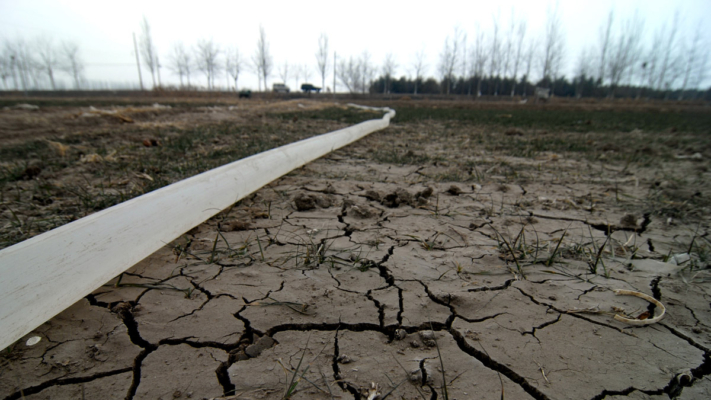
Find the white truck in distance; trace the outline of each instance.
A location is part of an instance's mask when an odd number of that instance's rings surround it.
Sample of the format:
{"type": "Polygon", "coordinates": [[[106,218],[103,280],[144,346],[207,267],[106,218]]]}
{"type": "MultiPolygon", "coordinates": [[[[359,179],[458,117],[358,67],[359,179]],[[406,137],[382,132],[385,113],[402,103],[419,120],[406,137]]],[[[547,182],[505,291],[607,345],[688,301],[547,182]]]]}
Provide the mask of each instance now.
{"type": "Polygon", "coordinates": [[[288,93],[290,92],[290,88],[286,85],[282,83],[274,83],[273,86],[273,92],[280,93],[288,93]]]}

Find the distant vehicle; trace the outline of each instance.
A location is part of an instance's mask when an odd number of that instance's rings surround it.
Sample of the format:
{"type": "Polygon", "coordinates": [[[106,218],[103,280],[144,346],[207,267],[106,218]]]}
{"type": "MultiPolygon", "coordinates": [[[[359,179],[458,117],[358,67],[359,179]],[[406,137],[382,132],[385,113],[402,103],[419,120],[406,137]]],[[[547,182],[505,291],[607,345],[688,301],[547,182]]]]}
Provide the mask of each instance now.
{"type": "Polygon", "coordinates": [[[252,94],[251,90],[241,90],[239,93],[239,98],[251,98],[251,94],[252,94]]]}
{"type": "Polygon", "coordinates": [[[319,93],[321,89],[320,87],[316,87],[313,85],[309,83],[305,83],[301,85],[301,90],[306,93],[308,93],[312,91],[314,91],[317,93],[319,93]]]}
{"type": "Polygon", "coordinates": [[[273,86],[273,92],[280,93],[288,93],[290,92],[290,88],[286,85],[282,83],[274,83],[273,86]]]}

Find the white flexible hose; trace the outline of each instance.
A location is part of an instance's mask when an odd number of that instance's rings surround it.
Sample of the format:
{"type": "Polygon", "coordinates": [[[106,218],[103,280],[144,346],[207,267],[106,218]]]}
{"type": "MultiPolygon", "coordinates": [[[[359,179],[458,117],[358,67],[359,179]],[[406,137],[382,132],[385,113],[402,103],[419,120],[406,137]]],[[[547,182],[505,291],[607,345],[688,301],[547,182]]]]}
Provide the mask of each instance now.
{"type": "Polygon", "coordinates": [[[385,129],[396,112],[388,108],[380,108],[385,114],[382,119],[366,121],[350,127],[317,136],[267,151],[211,170],[122,203],[29,239],[0,251],[0,349],[4,349],[40,325],[173,240],[236,202],[291,171],[380,129],[385,129]]]}

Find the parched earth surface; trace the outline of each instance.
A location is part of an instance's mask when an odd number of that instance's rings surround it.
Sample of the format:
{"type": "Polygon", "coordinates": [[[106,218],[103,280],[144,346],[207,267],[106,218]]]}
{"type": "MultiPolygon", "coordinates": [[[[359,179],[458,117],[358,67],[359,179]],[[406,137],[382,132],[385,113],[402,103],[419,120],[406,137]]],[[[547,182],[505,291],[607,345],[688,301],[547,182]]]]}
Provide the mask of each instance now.
{"type": "MultiPolygon", "coordinates": [[[[405,105],[390,127],[295,171],[265,187],[177,239],[3,351],[0,361],[0,399],[184,399],[377,399],[698,399],[711,397],[711,293],[709,289],[709,161],[708,128],[661,126],[655,128],[597,127],[610,114],[592,114],[591,119],[540,126],[523,122],[514,127],[509,121],[526,117],[518,110],[486,110],[491,122],[484,124],[461,117],[479,112],[465,108],[445,118],[414,118],[425,111],[405,105]],[[661,314],[662,310],[642,298],[615,294],[620,289],[643,293],[661,301],[667,310],[661,321],[641,326],[618,321],[622,316],[640,323],[661,314]]],[[[325,132],[351,123],[346,110],[329,111],[317,103],[278,110],[281,114],[251,114],[240,123],[280,130],[325,132]]],[[[5,195],[30,196],[30,179],[18,179],[4,186],[5,195]]],[[[129,170],[126,178],[134,183],[148,180],[131,174],[167,175],[169,170],[129,170]]],[[[658,111],[633,114],[632,121],[642,127],[658,111]]],[[[75,153],[73,168],[119,163],[116,159],[83,164],[75,153]]],[[[167,148],[172,130],[152,131],[167,148]]],[[[225,137],[206,137],[211,146],[230,146],[225,137]]],[[[189,155],[212,151],[207,145],[186,150],[189,155]]],[[[101,177],[87,173],[92,194],[101,177]]],[[[129,143],[116,156],[136,157],[129,143]]],[[[130,142],[141,152],[141,131],[130,142]]],[[[230,119],[230,110],[219,110],[230,119]]]]}

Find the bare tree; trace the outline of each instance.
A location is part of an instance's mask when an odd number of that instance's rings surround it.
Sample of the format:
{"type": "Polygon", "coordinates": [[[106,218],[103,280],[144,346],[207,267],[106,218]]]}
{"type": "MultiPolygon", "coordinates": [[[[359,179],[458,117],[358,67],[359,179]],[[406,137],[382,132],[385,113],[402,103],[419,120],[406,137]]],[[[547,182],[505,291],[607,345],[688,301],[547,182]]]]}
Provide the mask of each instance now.
{"type": "Polygon", "coordinates": [[[462,62],[461,75],[464,79],[467,84],[467,95],[470,96],[472,91],[472,78],[474,74],[474,68],[472,60],[470,60],[470,55],[471,51],[467,44],[467,35],[465,32],[462,47],[462,62]]]}
{"type": "Polygon", "coordinates": [[[660,52],[664,39],[662,30],[658,30],[653,34],[653,39],[644,57],[644,60],[642,64],[643,72],[643,84],[650,88],[654,88],[657,81],[657,71],[659,67],[660,57],[660,52]]]}
{"type": "Polygon", "coordinates": [[[296,91],[299,86],[298,87],[298,82],[302,75],[302,71],[303,67],[301,64],[295,64],[294,66],[294,70],[292,75],[294,79],[294,88],[296,91]]]}
{"type": "Polygon", "coordinates": [[[644,24],[637,13],[635,16],[626,22],[618,36],[614,38],[607,67],[608,71],[610,86],[609,96],[614,96],[614,91],[619,84],[626,73],[633,72],[633,67],[637,62],[641,53],[641,40],[644,24]]]}
{"type": "Polygon", "coordinates": [[[481,97],[481,84],[484,77],[486,65],[488,60],[489,53],[487,52],[485,38],[485,34],[477,24],[477,31],[474,44],[473,57],[472,63],[474,70],[474,75],[477,80],[477,89],[476,87],[477,97],[481,97]]]}
{"type": "Polygon", "coordinates": [[[582,97],[583,93],[583,88],[585,81],[585,79],[589,78],[592,72],[592,69],[590,61],[592,58],[592,53],[590,48],[586,47],[580,51],[575,71],[575,77],[574,82],[576,83],[575,88],[575,94],[577,98],[582,97]]]}
{"type": "Polygon", "coordinates": [[[361,70],[361,82],[360,86],[362,93],[367,93],[369,89],[370,82],[372,82],[375,71],[372,65],[371,60],[371,55],[366,49],[362,54],[359,62],[361,70]]]}
{"type": "MultiPolygon", "coordinates": [[[[700,21],[690,42],[684,44],[682,54],[684,54],[684,62],[683,79],[678,99],[682,101],[685,92],[693,76],[697,70],[706,68],[701,63],[705,64],[704,56],[699,56],[704,50],[702,47],[702,25],[700,21]]],[[[709,53],[707,49],[705,53],[709,53]]]]}
{"type": "Polygon", "coordinates": [[[454,78],[454,73],[457,69],[460,62],[463,34],[459,27],[455,27],[453,37],[447,36],[443,50],[440,56],[439,71],[443,81],[446,85],[445,90],[446,94],[449,94],[453,84],[454,78]]]}
{"type": "MultiPolygon", "coordinates": [[[[488,58],[489,56],[489,76],[492,81],[500,74],[501,59],[501,45],[499,35],[499,22],[498,16],[493,19],[493,32],[488,58]]],[[[494,88],[494,96],[498,95],[498,84],[496,84],[494,88]]]]}
{"type": "Polygon", "coordinates": [[[9,55],[4,51],[0,55],[0,77],[3,82],[3,86],[5,90],[9,89],[8,85],[7,80],[12,74],[11,69],[11,61],[9,55]]]}
{"type": "Polygon", "coordinates": [[[156,58],[156,51],[151,34],[150,26],[145,16],[144,15],[141,25],[140,50],[143,60],[144,65],[148,68],[151,73],[152,80],[154,88],[156,85],[156,80],[155,73],[157,65],[156,58]]]}
{"type": "Polygon", "coordinates": [[[341,59],[336,70],[336,74],[338,79],[347,89],[351,93],[355,93],[360,92],[365,93],[368,89],[374,73],[370,60],[371,55],[365,50],[358,59],[351,56],[348,60],[341,59]]]}
{"type": "Polygon", "coordinates": [[[231,76],[234,81],[234,88],[236,92],[238,89],[238,80],[239,76],[243,69],[244,62],[238,48],[234,48],[226,52],[226,70],[228,75],[231,76]]]}
{"type": "Polygon", "coordinates": [[[54,75],[54,71],[58,66],[59,57],[57,51],[51,38],[47,37],[39,37],[35,43],[37,55],[39,56],[39,61],[41,68],[47,76],[49,78],[52,89],[56,91],[56,85],[54,75]]]}
{"type": "Polygon", "coordinates": [[[598,80],[602,83],[606,76],[607,57],[609,49],[612,29],[613,21],[614,17],[613,10],[610,10],[606,24],[600,28],[600,37],[599,35],[600,43],[599,47],[600,55],[598,67],[598,80]]]}
{"type": "Polygon", "coordinates": [[[382,72],[384,76],[384,82],[383,93],[389,92],[389,87],[390,81],[395,72],[397,65],[394,57],[392,53],[387,53],[382,67],[382,72]]]}
{"type": "Polygon", "coordinates": [[[515,94],[516,85],[519,68],[522,62],[524,40],[526,32],[527,26],[525,20],[521,20],[518,25],[518,28],[516,32],[516,48],[513,63],[513,83],[511,93],[512,98],[515,94]]]}
{"type": "Polygon", "coordinates": [[[65,71],[71,75],[74,81],[74,85],[75,89],[80,89],[83,78],[84,64],[79,53],[79,48],[77,44],[73,42],[64,42],[62,46],[62,54],[64,61],[63,63],[65,71]]]}
{"type": "Polygon", "coordinates": [[[506,32],[505,37],[503,43],[503,62],[502,69],[504,78],[509,76],[510,67],[513,62],[514,55],[512,53],[514,47],[515,33],[515,15],[514,10],[512,7],[511,17],[509,21],[509,28],[506,32]]]}
{"type": "Polygon", "coordinates": [[[337,76],[341,83],[346,86],[346,87],[350,93],[356,93],[359,91],[362,80],[361,73],[362,75],[362,69],[359,60],[355,59],[351,56],[347,61],[342,59],[339,64],[337,70],[337,76]]]}
{"type": "Polygon", "coordinates": [[[531,77],[530,76],[533,64],[535,54],[538,48],[538,44],[536,40],[531,40],[526,51],[525,59],[526,65],[526,70],[524,82],[523,81],[524,87],[523,92],[524,98],[526,95],[526,84],[530,81],[531,77]]]}
{"type": "Polygon", "coordinates": [[[312,75],[312,71],[309,67],[308,64],[303,64],[300,70],[301,75],[302,79],[302,82],[309,82],[312,75]]]}
{"type": "Polygon", "coordinates": [[[541,62],[542,66],[542,78],[549,78],[554,81],[558,75],[562,64],[564,53],[564,35],[562,29],[562,23],[557,4],[553,9],[549,8],[548,11],[543,44],[543,50],[541,62]]]}
{"type": "Polygon", "coordinates": [[[702,84],[706,78],[706,74],[708,73],[708,69],[709,51],[708,46],[704,46],[699,48],[701,53],[697,60],[697,67],[695,72],[691,81],[691,86],[697,89],[700,89],[702,84]]]}
{"type": "Polygon", "coordinates": [[[415,58],[412,64],[412,69],[414,73],[414,79],[415,83],[414,88],[414,94],[417,94],[419,80],[422,78],[427,69],[426,58],[424,47],[419,52],[415,54],[415,58]]]}
{"type": "Polygon", "coordinates": [[[257,71],[257,72],[264,84],[265,92],[267,89],[267,80],[271,73],[273,66],[272,56],[270,55],[269,46],[264,28],[260,25],[259,37],[257,44],[257,48],[253,57],[253,62],[257,71]]]}
{"type": "Polygon", "coordinates": [[[325,89],[325,81],[327,74],[328,67],[329,49],[328,36],[324,33],[322,33],[319,38],[318,43],[319,47],[316,56],[317,63],[318,69],[322,79],[322,83],[321,87],[325,89]]]}
{"type": "Polygon", "coordinates": [[[10,65],[12,71],[15,88],[19,90],[21,85],[22,90],[28,90],[33,73],[33,69],[36,69],[37,63],[32,56],[28,43],[23,38],[18,38],[13,41],[5,41],[5,52],[9,55],[10,65]]]}
{"type": "Polygon", "coordinates": [[[187,77],[187,85],[190,86],[190,74],[192,67],[192,57],[188,51],[187,52],[182,42],[173,45],[172,51],[169,60],[169,68],[180,77],[180,86],[183,87],[183,77],[187,77]]]}
{"type": "Polygon", "coordinates": [[[18,90],[19,88],[17,73],[16,68],[16,56],[13,43],[7,40],[3,44],[3,54],[2,56],[4,64],[3,75],[3,81],[4,81],[11,76],[13,81],[13,86],[14,90],[18,90]],[[5,77],[7,74],[7,78],[5,77]]]}
{"type": "Polygon", "coordinates": [[[679,75],[678,70],[679,66],[678,37],[677,38],[678,31],[679,15],[677,11],[674,16],[670,31],[666,32],[666,26],[662,26],[660,36],[665,39],[660,50],[662,57],[659,64],[656,89],[661,90],[663,86],[667,90],[669,90],[679,75]]]}
{"type": "Polygon", "coordinates": [[[197,68],[205,74],[207,79],[207,86],[208,90],[214,89],[214,80],[218,71],[218,62],[219,48],[212,39],[206,40],[202,39],[198,41],[196,49],[196,62],[197,68]]]}
{"type": "Polygon", "coordinates": [[[287,61],[285,61],[282,65],[280,69],[278,71],[279,76],[284,84],[287,84],[287,82],[289,74],[289,65],[287,61]]]}

